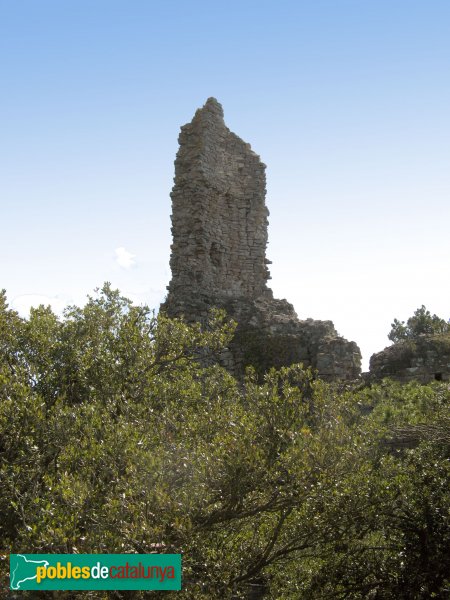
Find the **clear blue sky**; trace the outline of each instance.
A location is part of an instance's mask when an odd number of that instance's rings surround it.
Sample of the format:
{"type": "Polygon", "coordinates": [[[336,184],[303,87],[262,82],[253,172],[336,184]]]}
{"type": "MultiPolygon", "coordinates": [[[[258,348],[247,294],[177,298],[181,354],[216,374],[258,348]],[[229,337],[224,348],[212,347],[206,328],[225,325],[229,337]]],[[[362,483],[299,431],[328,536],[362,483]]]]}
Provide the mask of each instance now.
{"type": "Polygon", "coordinates": [[[274,294],[292,302],[301,318],[332,319],[341,334],[360,343],[366,364],[371,353],[384,348],[393,317],[407,319],[420,304],[449,319],[450,189],[450,3],[446,0],[325,0],[270,1],[34,0],[0,0],[0,58],[1,90],[0,180],[1,224],[0,287],[6,287],[11,304],[24,313],[33,302],[51,302],[55,308],[81,301],[106,279],[136,301],[158,306],[169,280],[170,194],[179,127],[212,95],[223,104],[227,125],[254,148],[268,166],[269,248],[274,294]]]}

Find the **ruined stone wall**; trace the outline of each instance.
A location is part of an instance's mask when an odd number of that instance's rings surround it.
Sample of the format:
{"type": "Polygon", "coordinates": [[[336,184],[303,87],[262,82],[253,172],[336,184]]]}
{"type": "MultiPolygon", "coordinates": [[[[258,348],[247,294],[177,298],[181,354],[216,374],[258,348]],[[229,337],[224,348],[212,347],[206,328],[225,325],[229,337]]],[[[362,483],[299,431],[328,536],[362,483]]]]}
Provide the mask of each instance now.
{"type": "Polygon", "coordinates": [[[212,306],[224,308],[239,325],[231,347],[231,360],[227,363],[237,373],[242,372],[246,365],[253,364],[261,370],[301,362],[318,370],[321,376],[328,379],[353,379],[359,375],[361,358],[359,348],[338,335],[331,321],[299,320],[292,305],[285,300],[276,300],[267,286],[269,275],[266,256],[268,213],[265,202],[265,166],[247,144],[228,129],[224,123],[222,107],[214,98],[209,98],[205,105],[197,111],[191,123],[182,127],[179,139],[180,146],[175,163],[175,176],[172,194],[172,232],[171,261],[172,279],[168,288],[168,297],[161,307],[171,317],[183,316],[187,321],[203,321],[212,306]]]}
{"type": "Polygon", "coordinates": [[[222,106],[211,97],[202,109],[198,110],[192,122],[182,127],[179,139],[180,146],[175,163],[175,183],[172,193],[172,228],[173,240],[171,260],[172,279],[169,287],[170,309],[171,314],[188,314],[192,311],[187,304],[209,304],[210,299],[223,297],[252,299],[268,293],[266,282],[269,277],[265,255],[267,240],[267,221],[268,211],[265,205],[265,166],[247,144],[225,127],[222,106]]]}
{"type": "Polygon", "coordinates": [[[421,335],[417,339],[405,340],[388,347],[382,351],[373,355],[370,360],[370,379],[379,380],[388,377],[404,383],[412,380],[416,380],[422,383],[428,383],[433,380],[450,381],[450,334],[440,335],[421,335]]]}

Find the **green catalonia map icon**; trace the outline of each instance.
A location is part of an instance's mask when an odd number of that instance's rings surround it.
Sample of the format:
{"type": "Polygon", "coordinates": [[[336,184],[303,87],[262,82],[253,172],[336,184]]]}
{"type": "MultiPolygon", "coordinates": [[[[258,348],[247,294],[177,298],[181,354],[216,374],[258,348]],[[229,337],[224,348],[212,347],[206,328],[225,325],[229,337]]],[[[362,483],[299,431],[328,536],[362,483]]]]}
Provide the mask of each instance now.
{"type": "Polygon", "coordinates": [[[37,575],[36,570],[38,566],[49,567],[49,562],[45,560],[31,560],[23,555],[18,554],[10,556],[10,588],[14,590],[18,590],[22,589],[21,586],[24,582],[36,579],[37,575]]]}

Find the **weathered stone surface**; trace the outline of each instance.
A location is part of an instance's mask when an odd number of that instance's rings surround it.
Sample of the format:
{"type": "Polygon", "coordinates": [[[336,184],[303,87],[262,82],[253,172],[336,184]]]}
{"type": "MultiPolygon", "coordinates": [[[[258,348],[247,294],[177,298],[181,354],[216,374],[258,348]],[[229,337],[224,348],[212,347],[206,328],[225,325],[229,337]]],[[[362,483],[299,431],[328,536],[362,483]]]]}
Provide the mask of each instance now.
{"type": "Polygon", "coordinates": [[[417,380],[423,383],[427,383],[434,380],[450,381],[450,334],[440,335],[422,335],[414,340],[405,340],[388,347],[382,351],[373,355],[370,360],[370,378],[379,380],[385,377],[389,377],[405,383],[412,380],[417,380]]]}
{"type": "Polygon", "coordinates": [[[239,372],[249,363],[262,369],[300,362],[318,369],[321,376],[331,379],[345,379],[357,377],[360,372],[360,350],[354,342],[349,342],[338,335],[331,321],[299,320],[292,305],[285,300],[276,300],[266,283],[270,277],[266,255],[268,212],[265,202],[266,185],[265,166],[247,144],[225,126],[221,104],[210,97],[202,109],[197,110],[192,122],[182,127],[179,139],[180,146],[175,163],[175,181],[172,193],[172,232],[171,261],[172,279],[168,288],[168,298],[161,307],[170,316],[183,316],[189,321],[203,321],[212,306],[223,307],[238,323],[238,329],[231,348],[233,368],[239,372]]]}

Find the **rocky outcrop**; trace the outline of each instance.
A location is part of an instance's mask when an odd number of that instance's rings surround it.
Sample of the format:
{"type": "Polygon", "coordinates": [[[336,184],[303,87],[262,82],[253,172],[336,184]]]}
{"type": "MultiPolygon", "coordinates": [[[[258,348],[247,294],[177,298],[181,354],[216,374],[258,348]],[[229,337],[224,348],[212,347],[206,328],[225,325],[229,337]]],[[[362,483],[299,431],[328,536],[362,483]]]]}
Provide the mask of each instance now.
{"type": "Polygon", "coordinates": [[[379,380],[386,376],[404,383],[413,380],[417,380],[424,384],[433,380],[450,381],[450,334],[440,335],[421,335],[414,339],[405,340],[397,343],[372,356],[370,360],[370,379],[379,380]]]}
{"type": "Polygon", "coordinates": [[[266,255],[268,212],[265,202],[266,185],[265,166],[247,144],[225,126],[221,104],[210,97],[202,109],[197,110],[192,122],[182,127],[179,139],[180,146],[175,163],[175,181],[172,193],[172,228],[171,265],[172,275],[167,298],[161,307],[170,316],[182,316],[188,321],[203,321],[212,306],[223,307],[239,325],[231,347],[233,369],[239,372],[249,363],[263,371],[270,367],[302,362],[317,369],[322,377],[330,379],[353,379],[360,374],[360,350],[354,342],[349,342],[338,335],[331,321],[299,320],[292,305],[285,300],[276,300],[266,284],[270,277],[266,255]]]}

